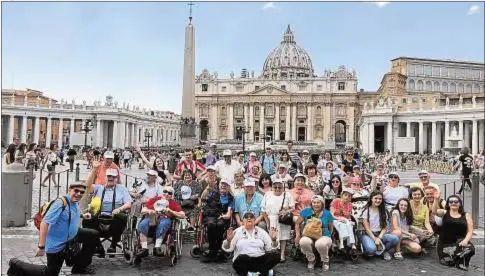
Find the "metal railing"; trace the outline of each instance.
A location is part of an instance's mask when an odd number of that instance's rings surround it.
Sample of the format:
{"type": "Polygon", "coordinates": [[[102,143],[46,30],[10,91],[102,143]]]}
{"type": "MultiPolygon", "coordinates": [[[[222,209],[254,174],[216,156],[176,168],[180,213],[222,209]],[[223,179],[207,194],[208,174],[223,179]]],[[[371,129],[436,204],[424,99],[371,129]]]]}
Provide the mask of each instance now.
{"type": "MultiPolygon", "coordinates": [[[[57,179],[57,185],[55,186],[51,185],[53,181],[52,182],[52,177],[49,172],[47,172],[48,178],[46,181],[48,183],[47,186],[43,186],[44,177],[46,174],[43,169],[40,169],[38,183],[38,211],[42,207],[43,203],[47,201],[51,201],[52,199],[59,198],[61,194],[61,188],[63,189],[61,182],[62,179],[66,179],[65,186],[65,193],[67,194],[69,189],[70,181],[70,170],[69,168],[59,172],[53,172],[54,178],[57,179]],[[45,197],[43,193],[43,188],[47,189],[47,194],[45,197]]],[[[32,173],[34,173],[32,167],[31,169],[32,173]]],[[[78,174],[78,171],[75,172],[78,174]]]]}

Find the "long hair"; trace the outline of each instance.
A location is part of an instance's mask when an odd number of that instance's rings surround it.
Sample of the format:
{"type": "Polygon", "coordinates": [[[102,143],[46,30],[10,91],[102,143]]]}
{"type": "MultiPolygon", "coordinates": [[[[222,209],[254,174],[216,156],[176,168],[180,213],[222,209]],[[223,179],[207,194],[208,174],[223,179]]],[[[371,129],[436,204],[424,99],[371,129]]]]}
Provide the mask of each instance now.
{"type": "Polygon", "coordinates": [[[6,152],[5,153],[9,155],[9,159],[11,163],[14,162],[15,158],[16,145],[14,144],[10,144],[7,148],[6,152]]]}
{"type": "Polygon", "coordinates": [[[463,215],[465,211],[464,210],[463,202],[461,198],[457,195],[452,195],[448,197],[446,201],[445,209],[448,213],[450,211],[449,200],[451,198],[456,198],[460,202],[460,206],[458,210],[459,213],[463,215]]]}
{"type": "Polygon", "coordinates": [[[334,178],[335,180],[335,178],[339,180],[340,181],[340,185],[337,192],[337,196],[340,196],[342,192],[343,186],[342,188],[343,184],[340,176],[335,174],[331,174],[329,180],[330,178],[329,183],[330,189],[333,189],[333,185],[332,182],[334,178]]]}
{"type": "MultiPolygon", "coordinates": [[[[382,200],[380,205],[378,207],[380,224],[381,228],[382,229],[387,227],[387,217],[388,219],[387,213],[384,202],[384,200],[382,200]]],[[[380,195],[383,199],[383,194],[379,191],[374,191],[370,194],[369,199],[365,207],[367,210],[365,211],[369,212],[369,209],[372,205],[372,201],[374,197],[380,195]]]]}
{"type": "Polygon", "coordinates": [[[36,143],[31,143],[30,145],[29,143],[28,150],[29,151],[33,151],[36,145],[36,143]]]}
{"type": "Polygon", "coordinates": [[[270,176],[264,173],[262,174],[261,175],[259,179],[258,186],[261,188],[263,188],[263,183],[262,185],[263,180],[267,179],[268,181],[269,179],[269,186],[272,187],[272,181],[270,176]]]}
{"type": "Polygon", "coordinates": [[[411,225],[413,221],[414,218],[409,199],[405,198],[400,198],[393,209],[394,210],[396,210],[401,214],[399,207],[401,201],[403,201],[407,202],[408,206],[406,211],[404,214],[405,220],[406,218],[407,225],[411,225]]]}
{"type": "Polygon", "coordinates": [[[23,154],[25,153],[26,145],[25,143],[22,143],[18,145],[17,150],[21,152],[23,154]]]}

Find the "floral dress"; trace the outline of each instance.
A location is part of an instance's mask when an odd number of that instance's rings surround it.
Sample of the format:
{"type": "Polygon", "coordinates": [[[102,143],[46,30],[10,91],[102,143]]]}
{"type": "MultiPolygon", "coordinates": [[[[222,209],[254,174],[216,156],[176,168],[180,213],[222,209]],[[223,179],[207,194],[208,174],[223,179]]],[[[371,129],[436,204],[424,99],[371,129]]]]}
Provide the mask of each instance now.
{"type": "Polygon", "coordinates": [[[324,185],[323,184],[323,179],[321,175],[319,174],[318,173],[312,182],[308,176],[307,179],[306,184],[308,188],[312,190],[316,195],[321,195],[323,190],[324,185]]]}

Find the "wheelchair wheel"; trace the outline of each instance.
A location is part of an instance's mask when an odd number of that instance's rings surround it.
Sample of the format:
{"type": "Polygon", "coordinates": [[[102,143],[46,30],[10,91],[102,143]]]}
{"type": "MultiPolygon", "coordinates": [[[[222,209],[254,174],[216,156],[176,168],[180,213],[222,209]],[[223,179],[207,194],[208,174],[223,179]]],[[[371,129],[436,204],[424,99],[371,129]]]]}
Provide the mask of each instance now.
{"type": "Polygon", "coordinates": [[[202,254],[202,250],[199,245],[195,245],[191,247],[190,253],[191,257],[196,259],[200,258],[200,257],[202,254]]]}
{"type": "Polygon", "coordinates": [[[178,260],[175,246],[171,246],[169,256],[170,256],[170,260],[172,268],[174,266],[175,266],[178,260]]]}
{"type": "Polygon", "coordinates": [[[183,242],[182,239],[181,231],[182,230],[178,229],[176,231],[176,239],[175,243],[176,253],[177,258],[179,258],[180,259],[182,255],[183,242]]]}

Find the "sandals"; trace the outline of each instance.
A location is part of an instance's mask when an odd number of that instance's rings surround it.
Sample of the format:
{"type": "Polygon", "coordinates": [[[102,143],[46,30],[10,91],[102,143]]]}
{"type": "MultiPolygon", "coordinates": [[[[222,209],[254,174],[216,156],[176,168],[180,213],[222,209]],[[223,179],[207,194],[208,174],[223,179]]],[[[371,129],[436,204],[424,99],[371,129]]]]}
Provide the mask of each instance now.
{"type": "Polygon", "coordinates": [[[402,260],[403,258],[402,254],[399,250],[399,252],[395,252],[394,254],[394,258],[398,260],[402,260]]]}

